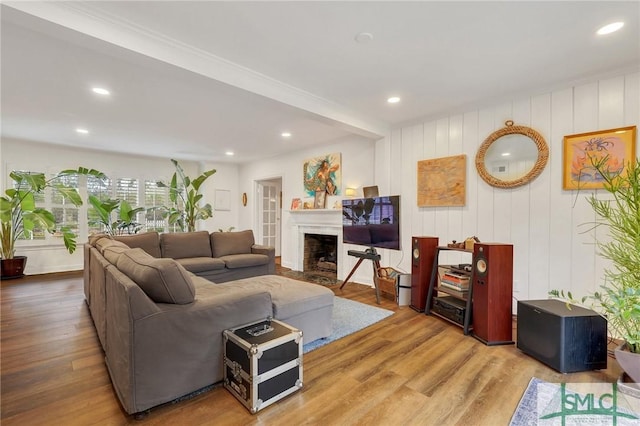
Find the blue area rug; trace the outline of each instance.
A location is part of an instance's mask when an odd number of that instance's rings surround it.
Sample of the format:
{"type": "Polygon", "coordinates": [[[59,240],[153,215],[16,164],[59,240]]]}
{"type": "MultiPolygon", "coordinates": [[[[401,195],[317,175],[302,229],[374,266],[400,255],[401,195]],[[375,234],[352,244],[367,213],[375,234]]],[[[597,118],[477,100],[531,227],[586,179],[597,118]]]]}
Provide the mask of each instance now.
{"type": "Polygon", "coordinates": [[[618,390],[615,383],[572,383],[564,384],[550,383],[534,377],[530,381],[510,421],[510,426],[582,425],[587,424],[627,426],[640,424],[640,399],[625,394],[618,390]],[[569,388],[578,388],[582,392],[574,392],[569,388]]]}
{"type": "Polygon", "coordinates": [[[332,321],[332,333],[329,337],[320,339],[304,344],[303,351],[305,353],[326,345],[336,340],[358,331],[382,320],[393,314],[393,311],[388,310],[339,297],[335,297],[334,301],[332,321]]]}

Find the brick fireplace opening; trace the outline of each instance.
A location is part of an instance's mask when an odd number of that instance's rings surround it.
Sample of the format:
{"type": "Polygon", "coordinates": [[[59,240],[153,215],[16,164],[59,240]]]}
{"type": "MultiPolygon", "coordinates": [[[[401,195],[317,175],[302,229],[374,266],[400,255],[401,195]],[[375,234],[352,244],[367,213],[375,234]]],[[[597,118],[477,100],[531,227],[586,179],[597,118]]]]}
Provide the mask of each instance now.
{"type": "Polygon", "coordinates": [[[314,234],[304,233],[304,240],[303,273],[308,274],[319,275],[333,280],[337,280],[337,266],[338,258],[337,253],[338,247],[338,238],[336,235],[314,234]]]}

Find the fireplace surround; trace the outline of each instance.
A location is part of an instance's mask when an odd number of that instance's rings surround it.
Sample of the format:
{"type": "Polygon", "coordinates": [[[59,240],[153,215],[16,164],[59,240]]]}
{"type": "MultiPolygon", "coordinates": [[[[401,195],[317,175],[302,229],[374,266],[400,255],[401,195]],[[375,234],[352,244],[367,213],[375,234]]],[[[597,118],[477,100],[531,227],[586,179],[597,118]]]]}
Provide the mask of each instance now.
{"type": "Polygon", "coordinates": [[[290,219],[293,225],[293,235],[292,248],[295,255],[291,267],[294,271],[304,271],[305,267],[304,263],[305,253],[305,234],[319,236],[330,236],[335,239],[336,275],[338,279],[344,277],[343,269],[343,248],[342,235],[341,210],[333,209],[318,209],[314,210],[309,210],[291,211],[290,219]]]}

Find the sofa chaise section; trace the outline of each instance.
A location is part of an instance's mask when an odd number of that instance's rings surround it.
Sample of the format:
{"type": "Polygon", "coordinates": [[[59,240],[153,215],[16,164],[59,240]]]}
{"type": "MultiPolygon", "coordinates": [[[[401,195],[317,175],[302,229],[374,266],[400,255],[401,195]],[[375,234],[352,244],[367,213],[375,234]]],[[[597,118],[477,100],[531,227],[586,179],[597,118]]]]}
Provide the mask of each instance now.
{"type": "Polygon", "coordinates": [[[115,390],[125,410],[130,414],[140,412],[169,401],[221,380],[223,376],[222,363],[222,334],[224,330],[248,322],[257,321],[272,315],[272,302],[269,292],[238,287],[234,289],[219,288],[203,278],[192,276],[195,293],[194,301],[187,304],[155,303],[139,285],[113,264],[106,267],[106,315],[109,321],[106,331],[106,361],[115,390]]]}

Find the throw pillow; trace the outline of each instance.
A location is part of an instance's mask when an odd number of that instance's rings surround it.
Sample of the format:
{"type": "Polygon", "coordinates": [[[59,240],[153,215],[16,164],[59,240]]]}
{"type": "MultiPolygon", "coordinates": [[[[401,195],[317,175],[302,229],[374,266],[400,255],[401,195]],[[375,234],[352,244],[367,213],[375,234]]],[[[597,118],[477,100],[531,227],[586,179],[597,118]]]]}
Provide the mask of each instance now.
{"type": "Polygon", "coordinates": [[[117,262],[117,268],[132,280],[156,303],[186,304],[194,302],[195,290],[191,277],[187,271],[173,259],[167,258],[155,258],[140,248],[136,248],[125,251],[121,254],[117,262]]]}

